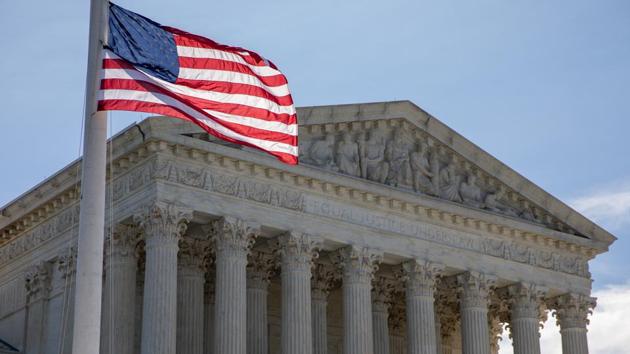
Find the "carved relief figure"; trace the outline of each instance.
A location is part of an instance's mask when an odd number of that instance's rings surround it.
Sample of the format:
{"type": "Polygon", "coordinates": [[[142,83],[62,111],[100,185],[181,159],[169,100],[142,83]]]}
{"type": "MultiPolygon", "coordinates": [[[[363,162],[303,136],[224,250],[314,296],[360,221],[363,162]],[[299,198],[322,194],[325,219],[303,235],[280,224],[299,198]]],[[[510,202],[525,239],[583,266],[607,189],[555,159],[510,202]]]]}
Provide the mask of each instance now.
{"type": "Polygon", "coordinates": [[[393,133],[392,139],[387,144],[385,153],[390,165],[389,174],[386,181],[389,184],[393,186],[409,185],[410,166],[409,159],[409,149],[405,139],[403,130],[400,128],[396,128],[393,133]]]}
{"type": "Polygon", "coordinates": [[[328,133],[324,139],[318,140],[312,143],[309,153],[311,162],[317,166],[331,169],[338,170],[334,164],[333,148],[335,141],[335,137],[332,133],[328,133]]]}
{"type": "Polygon", "coordinates": [[[460,187],[460,194],[462,199],[464,203],[479,208],[483,207],[483,203],[482,192],[480,188],[476,184],[476,176],[473,174],[468,174],[466,182],[462,183],[460,187]]]}
{"type": "Polygon", "coordinates": [[[445,167],[440,171],[439,179],[440,181],[440,193],[441,197],[452,201],[459,202],[463,202],[459,192],[460,188],[461,180],[462,179],[460,175],[458,175],[455,169],[455,164],[452,162],[445,167]]]}
{"type": "Polygon", "coordinates": [[[414,191],[428,194],[432,194],[432,179],[434,175],[431,171],[431,165],[429,161],[428,147],[425,142],[418,143],[415,151],[411,152],[410,157],[410,165],[412,172],[413,185],[414,191]]]}
{"type": "Polygon", "coordinates": [[[343,140],[338,144],[336,152],[337,163],[339,168],[339,171],[343,173],[355,176],[359,176],[359,148],[357,143],[353,141],[352,136],[348,131],[343,134],[343,140]]]}
{"type": "Polygon", "coordinates": [[[361,176],[370,180],[382,183],[384,183],[389,173],[389,164],[384,160],[385,156],[385,146],[383,143],[383,139],[377,131],[370,131],[367,135],[367,139],[363,138],[360,141],[361,172],[361,176]]]}
{"type": "Polygon", "coordinates": [[[502,202],[504,192],[502,188],[500,188],[494,193],[488,193],[485,198],[484,203],[486,209],[496,212],[501,213],[512,216],[518,216],[518,213],[513,209],[507,205],[502,202]]]}

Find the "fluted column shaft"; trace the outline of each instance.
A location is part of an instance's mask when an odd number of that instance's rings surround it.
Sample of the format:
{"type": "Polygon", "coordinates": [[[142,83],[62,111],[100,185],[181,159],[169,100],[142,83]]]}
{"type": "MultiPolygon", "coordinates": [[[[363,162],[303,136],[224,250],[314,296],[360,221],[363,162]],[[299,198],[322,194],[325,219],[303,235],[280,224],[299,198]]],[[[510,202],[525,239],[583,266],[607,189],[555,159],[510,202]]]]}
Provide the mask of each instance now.
{"type": "Polygon", "coordinates": [[[176,353],[177,334],[177,294],[178,242],[186,228],[186,222],[191,218],[191,213],[170,205],[155,204],[134,217],[143,229],[145,236],[145,249],[146,253],[141,346],[141,354],[171,354],[176,353]]]}
{"type": "Polygon", "coordinates": [[[343,271],[343,319],[344,329],[343,354],[374,354],[374,336],[371,310],[372,304],[371,300],[372,278],[376,269],[375,265],[381,258],[379,254],[366,248],[360,248],[349,246],[339,251],[337,260],[343,271]]]}
{"type": "Polygon", "coordinates": [[[393,279],[386,278],[385,276],[380,275],[375,277],[373,282],[372,297],[372,312],[374,332],[374,350],[375,354],[390,354],[390,340],[389,325],[388,321],[389,317],[389,310],[392,299],[392,294],[395,288],[395,285],[393,279]]]}
{"type": "Polygon", "coordinates": [[[278,250],[281,262],[282,301],[281,312],[281,346],[282,354],[313,354],[313,344],[311,304],[311,270],[313,257],[317,243],[313,237],[306,234],[291,232],[278,237],[278,250]]]}
{"type": "Polygon", "coordinates": [[[405,344],[405,340],[403,336],[397,335],[392,335],[390,339],[390,350],[391,354],[404,354],[406,351],[405,344]]]}
{"type": "Polygon", "coordinates": [[[595,305],[595,299],[584,295],[574,294],[567,294],[556,298],[552,306],[556,309],[555,316],[560,327],[560,331],[562,339],[562,350],[563,354],[588,354],[587,326],[589,322],[588,317],[595,305]]]}
{"type": "Polygon", "coordinates": [[[313,354],[328,354],[327,327],[327,295],[320,292],[318,293],[312,292],[312,306],[313,350],[313,354]]]}
{"type": "Polygon", "coordinates": [[[395,305],[393,301],[388,310],[389,317],[388,321],[390,337],[390,354],[403,354],[407,351],[405,338],[406,328],[406,312],[404,303],[399,303],[395,305]]]}
{"type": "Polygon", "coordinates": [[[494,284],[492,278],[477,273],[469,272],[458,276],[458,280],[460,288],[460,301],[462,344],[462,348],[463,354],[486,354],[491,352],[489,338],[488,313],[488,304],[490,287],[494,284]]]}
{"type": "Polygon", "coordinates": [[[268,302],[268,289],[271,271],[273,266],[273,260],[271,255],[258,251],[254,251],[250,254],[247,272],[247,354],[268,354],[268,313],[267,308],[268,302]]]}
{"type": "Polygon", "coordinates": [[[214,272],[212,272],[212,276],[206,274],[206,282],[204,286],[204,354],[212,354],[214,349],[214,295],[214,272]]]}
{"type": "Polygon", "coordinates": [[[388,319],[388,305],[383,306],[381,303],[373,303],[373,309],[372,313],[374,330],[374,354],[390,354],[390,347],[388,319]]]}
{"type": "MultiPolygon", "coordinates": [[[[202,354],[204,342],[204,292],[205,274],[204,261],[208,248],[208,241],[189,237],[185,237],[180,242],[178,277],[177,348],[177,354],[202,354]]],[[[197,238],[201,233],[193,233],[197,238]]]]}
{"type": "Polygon", "coordinates": [[[106,252],[105,261],[105,279],[103,293],[103,304],[101,350],[101,354],[133,354],[135,342],[135,315],[136,307],[137,257],[135,248],[138,241],[139,231],[136,227],[124,225],[118,225],[113,231],[111,239],[106,240],[105,248],[106,252]]]}
{"type": "Polygon", "coordinates": [[[25,273],[25,284],[27,297],[26,326],[26,344],[24,349],[26,354],[39,354],[43,352],[45,327],[46,302],[51,290],[51,273],[49,264],[43,262],[33,266],[25,273]]]}
{"type": "Polygon", "coordinates": [[[435,312],[434,303],[435,281],[437,276],[442,268],[435,264],[423,261],[413,260],[403,264],[404,275],[406,290],[407,335],[407,345],[408,349],[407,354],[432,354],[437,353],[437,341],[435,329],[435,312]]]}
{"type": "Polygon", "coordinates": [[[327,329],[328,329],[327,320],[327,308],[329,292],[336,277],[335,269],[330,265],[318,263],[313,269],[313,275],[311,281],[311,297],[312,319],[313,343],[313,354],[327,354],[328,350],[327,329]]]}
{"type": "Polygon", "coordinates": [[[268,285],[266,282],[258,282],[248,279],[247,284],[247,354],[266,354],[268,350],[267,309],[268,285]]]}
{"type": "Polygon", "coordinates": [[[437,307],[434,299],[434,324],[435,328],[436,348],[436,353],[441,354],[443,353],[442,344],[441,325],[438,312],[437,307]]]}
{"type": "Polygon", "coordinates": [[[215,233],[216,267],[215,286],[214,354],[246,354],[246,277],[247,255],[254,238],[254,229],[242,220],[226,217],[214,223],[215,233]]]}
{"type": "Polygon", "coordinates": [[[543,289],[530,284],[521,283],[508,287],[511,311],[511,322],[510,324],[513,343],[514,354],[540,354],[540,334],[539,330],[540,326],[540,304],[542,300],[543,289]]]}

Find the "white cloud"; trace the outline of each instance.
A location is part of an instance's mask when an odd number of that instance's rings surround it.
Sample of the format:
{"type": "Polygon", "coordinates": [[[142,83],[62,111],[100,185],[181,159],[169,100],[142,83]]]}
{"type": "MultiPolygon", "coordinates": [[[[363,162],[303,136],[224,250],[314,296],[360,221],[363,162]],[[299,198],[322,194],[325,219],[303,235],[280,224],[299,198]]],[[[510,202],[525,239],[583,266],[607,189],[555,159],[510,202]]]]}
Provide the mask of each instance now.
{"type": "MultiPolygon", "coordinates": [[[[598,298],[597,306],[591,318],[591,322],[588,328],[589,352],[593,354],[622,354],[630,352],[628,345],[628,338],[630,338],[630,326],[628,326],[628,318],[630,318],[630,284],[609,286],[592,294],[598,298]]],[[[559,329],[555,323],[555,318],[550,316],[541,333],[541,352],[548,354],[563,354],[561,348],[561,340],[559,329]]],[[[500,354],[512,354],[512,345],[506,333],[501,343],[500,354]]]]}
{"type": "Polygon", "coordinates": [[[624,184],[608,187],[604,189],[598,190],[593,193],[578,198],[569,203],[577,210],[588,217],[611,228],[619,228],[630,223],[630,183],[624,183],[624,184]]]}

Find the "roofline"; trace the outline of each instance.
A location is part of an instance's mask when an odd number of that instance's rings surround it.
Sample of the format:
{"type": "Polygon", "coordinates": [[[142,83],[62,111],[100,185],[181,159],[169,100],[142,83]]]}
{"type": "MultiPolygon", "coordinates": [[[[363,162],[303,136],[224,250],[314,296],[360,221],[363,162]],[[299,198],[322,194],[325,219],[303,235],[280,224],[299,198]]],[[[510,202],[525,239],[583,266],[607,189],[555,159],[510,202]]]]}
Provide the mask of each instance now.
{"type": "Polygon", "coordinates": [[[425,131],[487,172],[505,184],[567,224],[587,236],[595,236],[610,246],[617,238],[600,226],[531,181],[441,121],[414,103],[408,100],[391,101],[334,105],[312,106],[298,108],[302,115],[298,114],[303,124],[322,124],[326,123],[321,117],[332,116],[334,112],[344,114],[334,114],[345,122],[349,122],[374,119],[399,118],[415,118],[417,126],[425,131]],[[496,173],[487,166],[490,162],[498,165],[500,173],[496,173]],[[508,178],[517,179],[517,183],[509,183],[508,178]],[[343,120],[345,116],[356,120],[343,120]],[[485,161],[484,157],[489,157],[490,161],[485,161]],[[467,153],[467,149],[472,150],[472,153],[467,153]],[[586,229],[584,224],[589,225],[586,229]]]}
{"type": "MultiPolygon", "coordinates": [[[[583,234],[594,237],[610,246],[617,238],[598,225],[538,186],[436,118],[412,102],[407,100],[394,101],[298,107],[299,114],[302,125],[333,123],[328,119],[324,122],[325,117],[331,117],[335,112],[344,114],[334,114],[342,122],[394,118],[400,118],[413,119],[412,123],[423,129],[450,148],[456,151],[505,184],[583,234]],[[498,173],[489,168],[489,163],[497,164],[500,168],[498,173]],[[468,153],[461,148],[462,144],[474,153],[468,153]],[[505,177],[516,179],[517,183],[510,183],[505,177]],[[485,157],[489,157],[490,161],[486,161],[485,157]],[[585,229],[585,225],[591,229],[585,229]]],[[[65,166],[52,175],[4,205],[0,209],[0,229],[7,225],[9,221],[4,212],[52,181],[63,174],[71,173],[71,169],[80,167],[82,158],[78,158],[65,166]]],[[[139,124],[134,123],[122,129],[108,140],[108,144],[130,131],[132,127],[143,125],[146,119],[139,124]]],[[[79,175],[76,179],[80,181],[79,175]]]]}

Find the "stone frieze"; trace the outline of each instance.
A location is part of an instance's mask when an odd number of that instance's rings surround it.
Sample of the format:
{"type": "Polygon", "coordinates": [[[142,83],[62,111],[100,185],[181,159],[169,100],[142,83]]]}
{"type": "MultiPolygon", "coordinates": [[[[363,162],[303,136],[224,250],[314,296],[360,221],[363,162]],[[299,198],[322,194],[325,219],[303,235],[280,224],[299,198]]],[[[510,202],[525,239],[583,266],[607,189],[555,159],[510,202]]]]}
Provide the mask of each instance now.
{"type": "Polygon", "coordinates": [[[305,164],[389,185],[393,187],[462,204],[507,216],[518,218],[539,224],[558,231],[576,234],[574,230],[508,188],[497,179],[467,161],[460,155],[424,132],[401,120],[363,122],[360,130],[351,125],[346,125],[345,130],[332,128],[328,125],[305,126],[300,129],[300,161],[305,164]]]}

